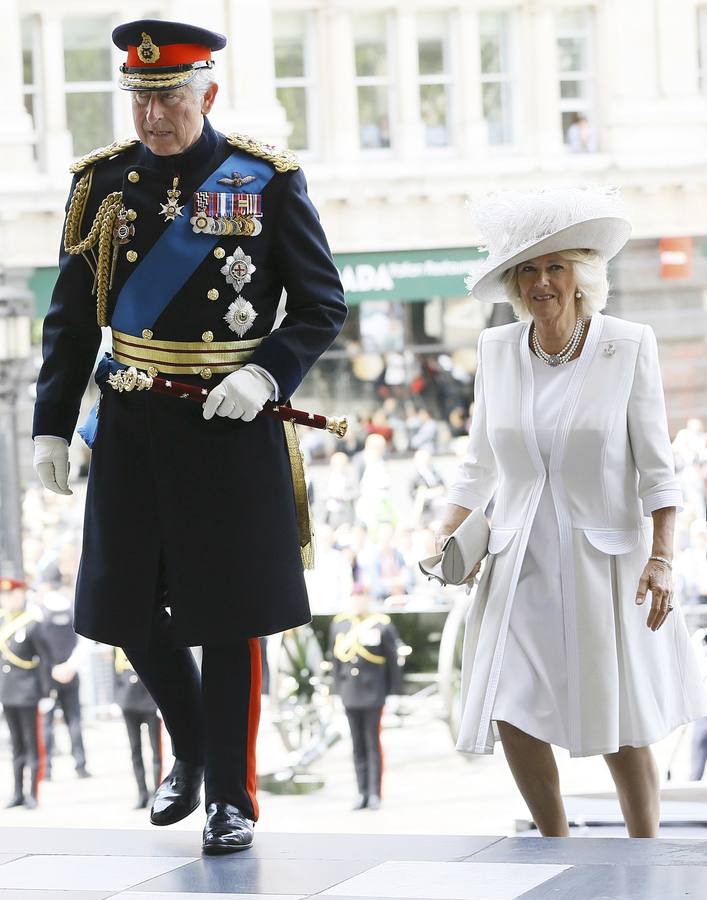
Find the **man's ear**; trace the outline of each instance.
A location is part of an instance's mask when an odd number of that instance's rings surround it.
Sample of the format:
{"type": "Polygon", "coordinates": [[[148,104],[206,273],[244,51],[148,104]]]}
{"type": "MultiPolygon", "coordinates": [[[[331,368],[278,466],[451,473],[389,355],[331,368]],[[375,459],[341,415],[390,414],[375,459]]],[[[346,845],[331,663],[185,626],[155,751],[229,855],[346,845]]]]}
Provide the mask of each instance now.
{"type": "Polygon", "coordinates": [[[206,115],[210,112],[215,100],[218,90],[218,83],[212,83],[203,95],[201,112],[206,115]]]}

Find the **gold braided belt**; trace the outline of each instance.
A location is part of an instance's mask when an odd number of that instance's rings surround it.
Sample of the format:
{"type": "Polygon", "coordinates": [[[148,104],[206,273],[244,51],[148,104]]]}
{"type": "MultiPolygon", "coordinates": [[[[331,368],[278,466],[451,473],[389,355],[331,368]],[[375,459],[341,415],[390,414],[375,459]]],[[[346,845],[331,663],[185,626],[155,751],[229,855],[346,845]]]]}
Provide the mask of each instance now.
{"type": "Polygon", "coordinates": [[[151,338],[134,336],[112,329],[113,357],[119,363],[147,371],[151,375],[163,374],[176,375],[198,375],[205,379],[214,374],[225,374],[234,372],[246,364],[263,338],[242,341],[224,342],[207,341],[189,342],[156,340],[151,338]]]}

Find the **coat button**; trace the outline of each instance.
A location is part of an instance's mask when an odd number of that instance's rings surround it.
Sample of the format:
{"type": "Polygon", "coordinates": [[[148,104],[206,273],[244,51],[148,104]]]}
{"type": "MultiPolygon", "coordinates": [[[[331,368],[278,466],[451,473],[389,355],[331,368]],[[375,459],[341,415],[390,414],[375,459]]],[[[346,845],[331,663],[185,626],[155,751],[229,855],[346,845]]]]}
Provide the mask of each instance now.
{"type": "Polygon", "coordinates": [[[128,221],[132,221],[136,220],[137,216],[137,212],[133,209],[128,209],[126,213],[126,214],[128,221]]]}
{"type": "Polygon", "coordinates": [[[212,331],[206,331],[202,333],[202,339],[203,341],[208,343],[213,341],[214,336],[212,331]]]}
{"type": "Polygon", "coordinates": [[[200,374],[202,378],[202,379],[207,380],[211,378],[212,376],[212,372],[210,368],[206,367],[201,369],[200,374]]]}
{"type": "Polygon", "coordinates": [[[147,374],[152,378],[157,377],[158,375],[159,370],[154,366],[149,366],[147,370],[147,374]]]}
{"type": "Polygon", "coordinates": [[[138,254],[137,252],[133,250],[129,250],[126,254],[126,258],[129,262],[134,263],[138,258],[138,254]]]}
{"type": "Polygon", "coordinates": [[[136,675],[131,675],[128,681],[132,684],[136,684],[138,681],[138,676],[136,675]]]}
{"type": "Polygon", "coordinates": [[[150,340],[153,336],[153,332],[149,329],[144,329],[142,332],[142,337],[146,340],[150,340]]]}
{"type": "Polygon", "coordinates": [[[7,674],[8,673],[12,670],[11,669],[10,665],[6,664],[2,666],[2,669],[3,673],[7,674]]]}
{"type": "Polygon", "coordinates": [[[354,677],[359,675],[359,670],[357,667],[353,667],[351,670],[351,675],[354,676],[354,677]]]}
{"type": "Polygon", "coordinates": [[[140,176],[138,172],[133,170],[128,173],[128,180],[132,183],[138,183],[140,180],[140,176]]]}
{"type": "Polygon", "coordinates": [[[219,299],[219,292],[217,288],[213,288],[207,291],[207,298],[212,301],[219,299]]]}
{"type": "Polygon", "coordinates": [[[214,257],[217,259],[223,259],[225,256],[225,250],[221,247],[216,247],[213,252],[214,257]]]}

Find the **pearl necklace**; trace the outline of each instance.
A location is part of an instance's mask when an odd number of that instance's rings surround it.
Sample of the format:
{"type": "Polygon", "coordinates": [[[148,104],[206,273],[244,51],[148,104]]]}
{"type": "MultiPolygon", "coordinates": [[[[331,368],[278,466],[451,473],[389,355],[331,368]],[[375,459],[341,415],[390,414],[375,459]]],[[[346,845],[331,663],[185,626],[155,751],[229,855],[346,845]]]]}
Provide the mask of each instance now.
{"type": "Polygon", "coordinates": [[[537,330],[533,324],[532,337],[532,342],[534,351],[539,358],[549,366],[554,367],[561,365],[569,361],[574,354],[582,338],[585,325],[584,318],[578,317],[572,334],[569,341],[563,349],[555,354],[550,354],[543,350],[540,344],[537,334],[537,330]]]}

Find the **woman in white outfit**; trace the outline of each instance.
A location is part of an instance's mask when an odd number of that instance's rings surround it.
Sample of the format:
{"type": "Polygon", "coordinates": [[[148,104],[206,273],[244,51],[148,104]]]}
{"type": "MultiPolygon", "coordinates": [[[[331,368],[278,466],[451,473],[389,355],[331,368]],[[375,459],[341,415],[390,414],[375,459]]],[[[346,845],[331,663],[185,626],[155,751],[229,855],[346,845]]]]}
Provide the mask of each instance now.
{"type": "Polygon", "coordinates": [[[650,327],[601,314],[608,296],[607,263],[625,244],[631,231],[617,194],[609,190],[566,189],[534,192],[508,192],[489,197],[477,207],[477,221],[488,242],[489,256],[467,281],[471,294],[483,301],[510,301],[520,321],[485,330],[479,338],[475,401],[468,454],[451,489],[439,537],[443,541],[475,507],[483,506],[492,520],[489,551],[467,622],[463,663],[462,722],[457,748],[467,753],[491,753],[499,736],[518,786],[542,835],[567,836],[568,830],[551,743],[568,749],[573,757],[603,754],[613,777],[630,836],[656,836],[659,822],[659,784],[650,745],[680,725],[707,714],[707,703],[681,611],[673,602],[671,571],[674,519],[682,498],[674,472],[655,337],[650,327]]]}

